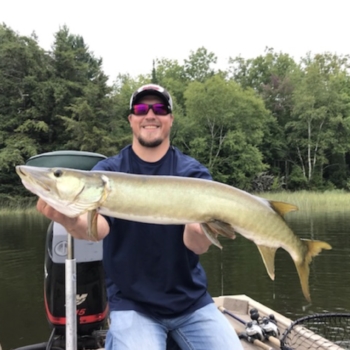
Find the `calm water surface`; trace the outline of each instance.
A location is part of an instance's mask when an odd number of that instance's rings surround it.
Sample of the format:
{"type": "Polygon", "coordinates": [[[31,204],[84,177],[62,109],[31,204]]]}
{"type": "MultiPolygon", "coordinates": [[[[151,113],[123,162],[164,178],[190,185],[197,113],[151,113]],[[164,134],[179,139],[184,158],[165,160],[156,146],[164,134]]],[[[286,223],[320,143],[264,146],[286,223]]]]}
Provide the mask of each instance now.
{"type": "MultiPolygon", "coordinates": [[[[310,216],[304,216],[300,213],[287,214],[287,222],[299,237],[328,241],[334,248],[330,251],[323,251],[313,262],[310,269],[310,289],[312,300],[310,305],[303,297],[295,267],[288,253],[281,249],[277,251],[275,264],[276,276],[275,282],[269,279],[256,246],[251,242],[238,235],[234,241],[222,240],[224,248],[221,252],[217,247],[211,247],[208,253],[202,256],[201,260],[208,276],[209,290],[213,296],[237,294],[244,294],[292,319],[318,312],[350,312],[350,213],[337,213],[330,215],[326,213],[310,216]]],[[[45,239],[48,222],[44,217],[26,214],[21,216],[15,215],[0,216],[0,342],[4,350],[47,341],[51,331],[46,319],[43,297],[43,268],[45,239]]]]}

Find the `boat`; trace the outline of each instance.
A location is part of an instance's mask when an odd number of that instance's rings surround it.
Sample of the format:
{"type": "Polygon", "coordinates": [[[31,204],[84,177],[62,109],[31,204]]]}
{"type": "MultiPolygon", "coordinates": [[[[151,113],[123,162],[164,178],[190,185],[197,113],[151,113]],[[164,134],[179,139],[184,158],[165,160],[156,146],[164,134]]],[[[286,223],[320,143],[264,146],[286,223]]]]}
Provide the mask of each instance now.
{"type": "Polygon", "coordinates": [[[240,336],[243,348],[247,350],[254,349],[263,349],[270,350],[274,349],[293,350],[322,349],[333,350],[350,349],[350,313],[329,313],[309,315],[294,321],[260,303],[245,295],[232,295],[230,296],[221,296],[213,298],[216,305],[225,315],[235,330],[240,336]],[[333,337],[332,341],[324,336],[333,337]]]}

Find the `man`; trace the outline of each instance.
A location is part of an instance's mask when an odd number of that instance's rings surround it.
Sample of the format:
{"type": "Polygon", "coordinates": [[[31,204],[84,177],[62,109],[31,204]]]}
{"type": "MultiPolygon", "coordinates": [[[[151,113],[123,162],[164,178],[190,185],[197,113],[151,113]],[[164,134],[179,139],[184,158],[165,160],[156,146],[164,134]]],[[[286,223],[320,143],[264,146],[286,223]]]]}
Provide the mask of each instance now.
{"type": "MultiPolygon", "coordinates": [[[[202,231],[199,224],[175,225],[159,225],[142,223],[108,217],[98,216],[98,238],[103,240],[103,256],[111,323],[106,339],[106,350],[125,350],[165,350],[168,334],[176,342],[181,349],[208,350],[243,349],[236,334],[227,320],[217,309],[207,291],[207,281],[205,273],[199,262],[198,255],[207,251],[211,243],[202,231]]],[[[173,104],[169,93],[161,86],[151,84],[140,87],[131,97],[129,121],[133,135],[132,145],[127,146],[118,155],[99,162],[93,170],[116,171],[135,174],[158,175],[168,175],[211,179],[208,170],[196,160],[183,154],[170,144],[170,133],[173,122],[173,104]]],[[[39,199],[37,206],[38,210],[52,220],[62,224],[75,238],[88,239],[86,214],[73,219],[59,213],[39,199]]],[[[156,202],[162,198],[154,198],[156,202]]]]}

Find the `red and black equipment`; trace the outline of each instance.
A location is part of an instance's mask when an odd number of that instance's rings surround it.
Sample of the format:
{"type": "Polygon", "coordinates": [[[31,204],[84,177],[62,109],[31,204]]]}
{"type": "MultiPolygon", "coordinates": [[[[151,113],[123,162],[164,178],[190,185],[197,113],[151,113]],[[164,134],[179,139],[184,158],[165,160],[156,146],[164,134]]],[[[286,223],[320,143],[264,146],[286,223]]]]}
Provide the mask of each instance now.
{"type": "MultiPolygon", "coordinates": [[[[102,264],[102,257],[103,253],[102,242],[95,242],[73,239],[74,255],[76,262],[76,287],[77,343],[78,349],[97,349],[103,347],[108,316],[108,308],[104,277],[104,272],[102,264]]],[[[65,349],[66,306],[65,291],[65,261],[67,257],[67,240],[68,234],[64,227],[55,222],[51,222],[48,227],[46,240],[44,270],[44,299],[47,319],[52,329],[51,335],[48,342],[21,347],[14,350],[36,350],[65,349]]],[[[100,154],[77,151],[57,151],[43,154],[32,157],[27,161],[27,165],[43,167],[57,167],[72,168],[82,170],[91,170],[96,163],[106,157],[100,154]]]]}

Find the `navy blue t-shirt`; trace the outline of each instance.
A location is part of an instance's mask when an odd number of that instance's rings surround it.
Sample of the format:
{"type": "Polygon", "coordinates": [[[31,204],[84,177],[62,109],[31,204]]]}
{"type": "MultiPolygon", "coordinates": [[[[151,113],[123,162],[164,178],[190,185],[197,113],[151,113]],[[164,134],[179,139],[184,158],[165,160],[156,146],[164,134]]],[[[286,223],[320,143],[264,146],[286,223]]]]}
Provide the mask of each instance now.
{"type": "MultiPolygon", "coordinates": [[[[199,261],[199,257],[185,246],[183,242],[184,225],[163,225],[142,223],[107,217],[110,228],[110,232],[103,241],[103,259],[106,276],[107,291],[110,310],[134,310],[148,314],[170,317],[191,312],[213,302],[207,291],[207,280],[205,272],[199,261]]],[[[131,146],[127,146],[117,155],[101,161],[92,170],[117,171],[127,173],[150,175],[168,175],[211,179],[208,169],[192,158],[183,154],[176,147],[171,147],[162,159],[153,163],[144,162],[133,151],[131,146]]],[[[162,197],[154,199],[161,201],[162,197]]]]}

